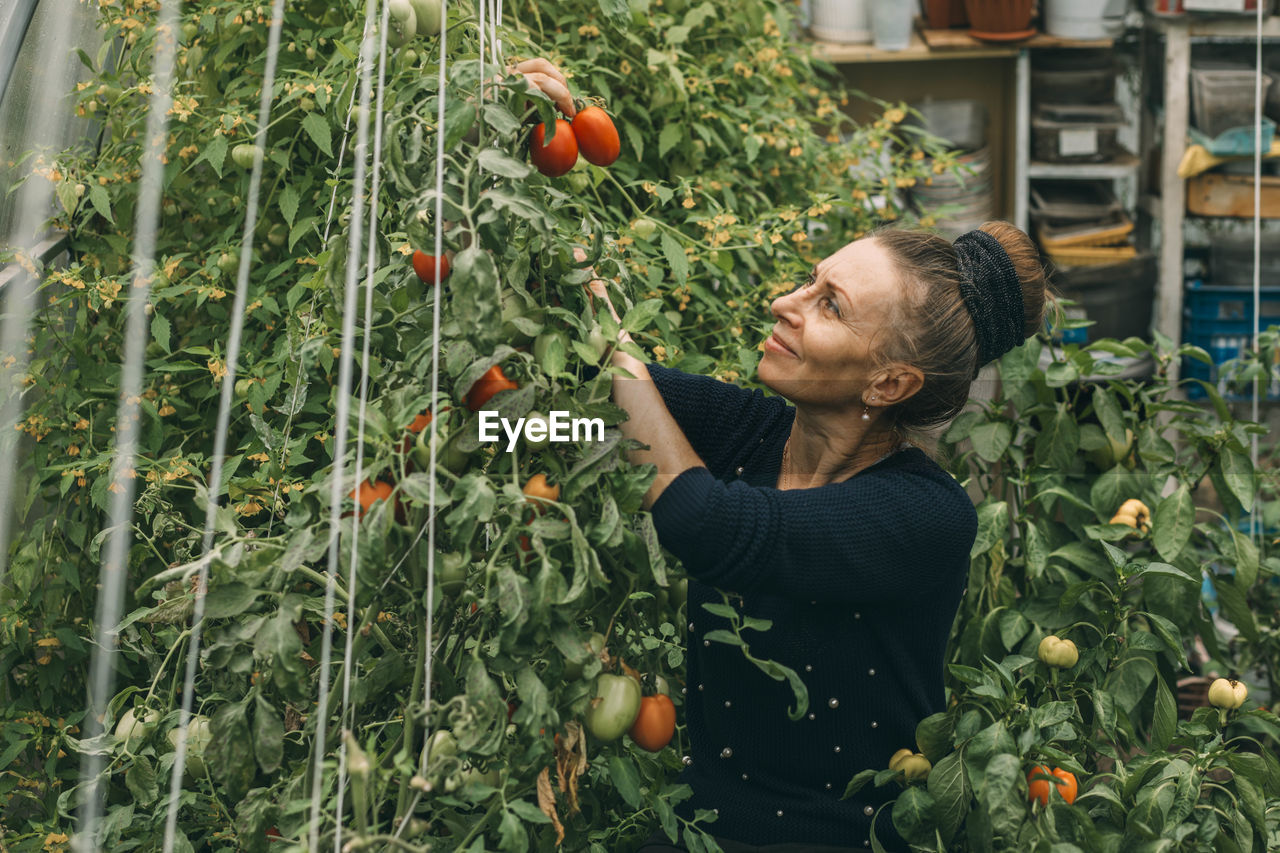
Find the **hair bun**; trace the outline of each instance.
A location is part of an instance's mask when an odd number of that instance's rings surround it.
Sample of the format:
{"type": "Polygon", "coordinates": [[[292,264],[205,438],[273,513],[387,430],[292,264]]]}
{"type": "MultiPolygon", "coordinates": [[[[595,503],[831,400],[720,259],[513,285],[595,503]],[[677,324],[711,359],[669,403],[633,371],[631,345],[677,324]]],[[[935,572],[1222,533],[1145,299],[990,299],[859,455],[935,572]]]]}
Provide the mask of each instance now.
{"type": "Polygon", "coordinates": [[[957,254],[960,277],[960,292],[966,307],[973,319],[979,351],[978,368],[991,362],[1025,341],[1024,321],[1025,313],[1021,282],[1013,262],[999,239],[984,230],[972,230],[958,237],[953,244],[957,254]]]}

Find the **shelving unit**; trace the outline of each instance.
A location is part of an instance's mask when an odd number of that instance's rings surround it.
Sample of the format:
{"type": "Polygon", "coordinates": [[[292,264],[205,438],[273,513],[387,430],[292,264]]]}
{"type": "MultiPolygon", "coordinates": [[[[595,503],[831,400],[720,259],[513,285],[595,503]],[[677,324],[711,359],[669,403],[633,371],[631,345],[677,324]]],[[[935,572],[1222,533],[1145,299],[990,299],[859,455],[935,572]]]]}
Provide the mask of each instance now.
{"type": "MultiPolygon", "coordinates": [[[[1146,15],[1144,23],[1149,32],[1162,34],[1165,38],[1163,139],[1158,180],[1158,194],[1143,193],[1143,206],[1160,224],[1159,272],[1155,329],[1175,341],[1182,340],[1184,269],[1184,229],[1188,216],[1186,206],[1186,181],[1177,174],[1184,153],[1190,122],[1189,82],[1191,67],[1191,44],[1193,39],[1253,40],[1258,35],[1255,17],[1204,19],[1188,15],[1175,18],[1146,15]]],[[[1155,133],[1150,112],[1144,105],[1142,135],[1144,150],[1150,150],[1155,133]]],[[[1280,18],[1272,17],[1263,22],[1262,36],[1269,39],[1280,38],[1280,18]]]]}

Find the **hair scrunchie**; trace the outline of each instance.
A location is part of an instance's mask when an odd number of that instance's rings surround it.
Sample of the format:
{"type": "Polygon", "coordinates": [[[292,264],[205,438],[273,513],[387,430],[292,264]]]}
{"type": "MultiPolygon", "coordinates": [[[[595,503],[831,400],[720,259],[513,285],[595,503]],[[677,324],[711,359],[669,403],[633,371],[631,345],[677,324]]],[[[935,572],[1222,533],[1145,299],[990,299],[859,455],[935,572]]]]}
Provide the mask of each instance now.
{"type": "Polygon", "coordinates": [[[1024,308],[1021,285],[1012,261],[999,241],[985,231],[973,230],[958,237],[953,243],[959,259],[960,291],[964,302],[973,319],[979,351],[978,369],[1025,342],[1024,325],[1024,308]]]}

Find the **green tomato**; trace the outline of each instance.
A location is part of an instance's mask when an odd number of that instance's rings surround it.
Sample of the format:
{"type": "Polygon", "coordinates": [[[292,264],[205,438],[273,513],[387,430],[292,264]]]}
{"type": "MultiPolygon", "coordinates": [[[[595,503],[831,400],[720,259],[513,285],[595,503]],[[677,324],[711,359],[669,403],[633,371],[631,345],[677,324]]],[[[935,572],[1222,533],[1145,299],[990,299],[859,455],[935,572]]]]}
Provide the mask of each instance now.
{"type": "Polygon", "coordinates": [[[1038,646],[1038,657],[1040,661],[1052,667],[1064,669],[1069,669],[1075,666],[1079,659],[1078,649],[1072,640],[1058,638],[1052,634],[1043,638],[1038,646]]]}
{"type": "Polygon", "coordinates": [[[161,716],[157,711],[143,710],[140,716],[132,706],[122,714],[116,726],[114,734],[117,739],[123,741],[126,747],[130,747],[132,743],[143,740],[155,726],[161,716]]]}
{"type": "Polygon", "coordinates": [[[199,28],[197,24],[193,22],[184,23],[181,30],[184,43],[190,43],[197,35],[199,31],[199,28]]]}
{"type": "MultiPolygon", "coordinates": [[[[437,464],[456,475],[462,473],[469,465],[471,454],[458,448],[457,435],[449,435],[441,431],[437,436],[437,464]]],[[[430,465],[430,429],[423,429],[418,433],[413,450],[411,452],[413,460],[419,470],[426,471],[430,465]]]]}
{"type": "Polygon", "coordinates": [[[234,147],[231,152],[231,156],[234,163],[242,169],[250,169],[254,166],[255,160],[261,150],[256,144],[248,143],[243,143],[234,147]]]}
{"type": "Polygon", "coordinates": [[[408,0],[389,0],[389,22],[387,36],[388,47],[399,48],[405,45],[416,33],[416,18],[413,7],[408,0]]]}
{"type": "Polygon", "coordinates": [[[602,674],[598,677],[595,695],[590,702],[584,716],[584,722],[589,732],[598,739],[604,741],[616,740],[632,726],[639,712],[641,701],[641,690],[639,682],[627,675],[602,674]]]}
{"type": "Polygon", "coordinates": [[[524,318],[541,325],[544,317],[544,310],[529,298],[511,288],[507,288],[501,293],[502,307],[503,336],[509,345],[515,347],[526,345],[532,341],[534,337],[520,330],[513,322],[516,318],[524,318]]]}
{"type": "Polygon", "coordinates": [[[606,638],[598,632],[593,632],[584,645],[588,655],[581,661],[573,661],[566,659],[563,671],[563,680],[567,682],[574,681],[581,677],[587,660],[593,657],[598,658],[605,649],[606,645],[606,638]]]}
{"type": "Polygon", "coordinates": [[[401,54],[401,61],[408,67],[414,67],[417,65],[419,58],[418,53],[412,49],[405,49],[401,54]]]}
{"type": "Polygon", "coordinates": [[[450,552],[444,554],[435,562],[434,575],[442,591],[447,595],[455,595],[464,588],[468,572],[469,562],[465,554],[458,552],[450,552]]]}
{"type": "Polygon", "coordinates": [[[669,310],[663,313],[664,315],[670,323],[673,328],[677,328],[682,324],[683,316],[679,311],[673,310],[669,310]]]}
{"type": "Polygon", "coordinates": [[[254,379],[246,377],[236,380],[234,387],[234,391],[236,399],[244,399],[253,383],[254,379]]]}
{"type": "MultiPolygon", "coordinates": [[[[590,174],[584,169],[579,169],[575,167],[566,177],[566,183],[569,190],[576,194],[583,194],[591,185],[591,181],[590,174]]],[[[580,164],[586,160],[580,160],[580,164]]]]}
{"type": "Polygon", "coordinates": [[[217,261],[217,266],[223,273],[231,275],[238,273],[239,263],[239,256],[238,251],[227,251],[220,254],[217,261]]]}
{"type": "MultiPolygon", "coordinates": [[[[205,751],[212,739],[208,717],[197,714],[191,716],[187,729],[187,751],[185,771],[188,779],[193,780],[204,777],[206,768],[203,756],[205,751]]],[[[176,727],[167,732],[167,739],[176,750],[179,733],[176,727]]]]}
{"type": "Polygon", "coordinates": [[[648,677],[657,693],[671,697],[672,695],[669,681],[663,676],[659,674],[653,674],[648,677]]]}
{"type": "Polygon", "coordinates": [[[632,233],[640,239],[648,241],[654,236],[658,229],[658,225],[655,221],[647,217],[642,217],[632,222],[631,227],[632,233]]]}
{"type": "Polygon", "coordinates": [[[602,327],[597,323],[588,334],[586,343],[596,355],[593,363],[598,364],[605,354],[609,346],[609,343],[603,332],[602,327]]]}
{"type": "Polygon", "coordinates": [[[550,434],[551,426],[549,418],[541,412],[531,411],[525,417],[525,428],[521,434],[526,448],[536,451],[546,449],[550,444],[550,434]],[[543,438],[537,440],[529,438],[528,428],[531,422],[542,422],[543,438]]]}
{"type": "Polygon", "coordinates": [[[565,332],[553,329],[544,332],[538,336],[533,345],[533,354],[536,361],[544,373],[557,374],[564,370],[569,347],[569,339],[565,332]]]}
{"type": "Polygon", "coordinates": [[[442,5],[440,0],[409,0],[415,12],[416,22],[416,33],[420,36],[433,36],[439,34],[443,26],[442,5]]]}

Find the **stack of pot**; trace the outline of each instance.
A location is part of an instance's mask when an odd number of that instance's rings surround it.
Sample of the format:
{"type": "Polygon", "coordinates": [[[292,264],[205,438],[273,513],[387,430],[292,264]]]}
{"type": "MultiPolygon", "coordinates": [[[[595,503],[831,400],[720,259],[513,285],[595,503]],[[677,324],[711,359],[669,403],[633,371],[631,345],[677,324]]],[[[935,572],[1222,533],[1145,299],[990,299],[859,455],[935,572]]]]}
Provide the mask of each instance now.
{"type": "Polygon", "coordinates": [[[945,173],[934,177],[929,185],[919,184],[912,190],[912,197],[921,215],[934,217],[937,230],[951,239],[997,217],[992,164],[986,131],[987,115],[985,106],[979,101],[967,99],[929,100],[911,105],[920,117],[912,116],[910,123],[945,141],[948,147],[958,150],[962,174],[945,173]]]}

